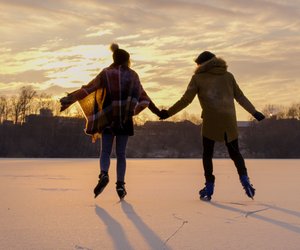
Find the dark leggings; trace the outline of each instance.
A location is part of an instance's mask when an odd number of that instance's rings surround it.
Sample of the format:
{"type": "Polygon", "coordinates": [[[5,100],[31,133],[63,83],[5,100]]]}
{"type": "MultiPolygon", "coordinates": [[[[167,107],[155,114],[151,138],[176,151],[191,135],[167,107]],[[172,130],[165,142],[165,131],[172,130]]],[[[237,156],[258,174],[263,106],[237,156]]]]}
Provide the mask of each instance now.
{"type": "MultiPolygon", "coordinates": [[[[214,150],[215,141],[209,139],[205,137],[203,137],[203,156],[202,160],[203,160],[204,173],[206,181],[207,182],[214,182],[215,178],[213,174],[213,165],[212,161],[214,150]]],[[[239,176],[246,175],[247,177],[247,171],[243,157],[240,152],[239,149],[238,143],[238,139],[234,140],[230,142],[227,142],[227,138],[225,134],[225,144],[227,148],[230,158],[233,160],[237,170],[239,176]]]]}

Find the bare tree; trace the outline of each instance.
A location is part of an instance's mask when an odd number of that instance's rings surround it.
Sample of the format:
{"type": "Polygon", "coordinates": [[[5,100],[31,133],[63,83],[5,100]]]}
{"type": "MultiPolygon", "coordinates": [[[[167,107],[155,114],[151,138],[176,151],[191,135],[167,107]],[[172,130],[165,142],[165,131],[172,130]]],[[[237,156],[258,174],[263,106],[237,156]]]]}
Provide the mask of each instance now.
{"type": "MultiPolygon", "coordinates": [[[[52,100],[52,107],[53,115],[56,116],[60,116],[62,115],[60,111],[61,105],[59,100],[52,100]]],[[[65,109],[64,113],[66,111],[65,109]]]]}
{"type": "Polygon", "coordinates": [[[300,119],[300,103],[296,103],[298,104],[292,104],[289,108],[287,112],[287,117],[289,118],[300,119]]]}
{"type": "Polygon", "coordinates": [[[22,87],[18,96],[19,97],[13,96],[11,100],[12,108],[12,113],[13,119],[15,123],[24,122],[25,120],[26,115],[30,113],[31,106],[33,99],[36,95],[36,91],[30,86],[26,87],[22,87]]]}
{"type": "Polygon", "coordinates": [[[34,114],[38,114],[41,108],[42,109],[49,109],[53,111],[53,99],[51,95],[45,93],[41,93],[41,94],[35,96],[35,97],[32,103],[32,111],[34,114]]]}
{"type": "Polygon", "coordinates": [[[21,106],[21,114],[20,112],[21,118],[21,122],[24,122],[25,120],[26,115],[30,113],[30,110],[33,99],[36,95],[36,91],[30,86],[26,87],[22,87],[19,96],[19,102],[21,106]]]}
{"type": "Polygon", "coordinates": [[[5,96],[1,96],[0,99],[0,123],[4,122],[3,121],[3,120],[7,120],[8,116],[8,112],[9,110],[8,106],[8,101],[6,97],[5,96]]]}
{"type": "Polygon", "coordinates": [[[201,122],[200,115],[193,114],[189,113],[186,111],[184,111],[179,118],[178,121],[183,121],[187,120],[190,121],[195,124],[199,124],[197,125],[201,124],[201,122]]]}
{"type": "Polygon", "coordinates": [[[284,107],[282,106],[275,105],[272,104],[266,105],[262,112],[269,118],[273,118],[282,119],[286,117],[286,112],[284,107]]]}
{"type": "Polygon", "coordinates": [[[11,99],[12,115],[13,120],[15,124],[19,123],[20,119],[21,109],[21,104],[19,98],[15,96],[12,96],[11,99]]]}
{"type": "Polygon", "coordinates": [[[266,105],[264,109],[263,108],[263,113],[269,118],[284,119],[291,118],[296,119],[300,119],[300,103],[295,103],[290,106],[286,107],[286,106],[273,105],[273,104],[266,105]]]}

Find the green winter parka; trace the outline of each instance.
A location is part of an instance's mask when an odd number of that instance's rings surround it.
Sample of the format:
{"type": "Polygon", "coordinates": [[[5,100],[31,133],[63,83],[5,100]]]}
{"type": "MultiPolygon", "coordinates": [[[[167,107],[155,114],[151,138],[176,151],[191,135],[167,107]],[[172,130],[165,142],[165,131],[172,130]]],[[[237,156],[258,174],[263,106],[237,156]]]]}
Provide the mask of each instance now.
{"type": "Polygon", "coordinates": [[[237,122],[234,101],[235,100],[248,112],[253,115],[256,111],[253,105],[243,93],[236,82],[234,77],[231,73],[227,71],[227,66],[225,61],[220,58],[215,57],[199,66],[192,77],[188,86],[185,92],[179,101],[169,108],[168,113],[171,116],[183,109],[192,102],[195,96],[197,95],[202,109],[202,114],[201,116],[203,120],[202,129],[202,136],[203,136],[215,141],[224,141],[226,135],[227,141],[229,142],[238,138],[237,122]]]}

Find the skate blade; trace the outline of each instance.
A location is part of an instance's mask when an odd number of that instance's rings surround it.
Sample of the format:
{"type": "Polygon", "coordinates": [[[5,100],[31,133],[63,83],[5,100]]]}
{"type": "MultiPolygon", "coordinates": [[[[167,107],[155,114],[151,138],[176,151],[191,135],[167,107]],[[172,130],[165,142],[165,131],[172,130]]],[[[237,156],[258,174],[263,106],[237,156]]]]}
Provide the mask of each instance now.
{"type": "Polygon", "coordinates": [[[200,200],[208,202],[212,201],[211,200],[211,196],[203,196],[205,197],[200,196],[200,200]]]}
{"type": "Polygon", "coordinates": [[[119,197],[120,201],[123,201],[125,197],[125,194],[123,197],[119,197]]]}
{"type": "Polygon", "coordinates": [[[126,195],[127,195],[127,194],[126,190],[125,192],[118,192],[117,190],[118,195],[120,200],[123,200],[126,195]]]}
{"type": "Polygon", "coordinates": [[[249,192],[246,192],[247,196],[253,200],[254,200],[254,192],[251,192],[253,191],[249,188],[247,188],[247,191],[249,192]]]}
{"type": "Polygon", "coordinates": [[[100,191],[96,193],[94,192],[95,195],[94,198],[98,198],[96,197],[99,196],[103,191],[105,187],[103,187],[100,191]]]}

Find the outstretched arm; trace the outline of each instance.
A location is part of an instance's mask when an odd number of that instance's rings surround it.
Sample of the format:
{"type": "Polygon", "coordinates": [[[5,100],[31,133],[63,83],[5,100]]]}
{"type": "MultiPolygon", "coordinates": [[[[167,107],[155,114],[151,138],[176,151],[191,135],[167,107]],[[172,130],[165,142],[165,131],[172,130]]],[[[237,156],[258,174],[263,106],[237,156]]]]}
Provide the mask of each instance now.
{"type": "Polygon", "coordinates": [[[66,96],[61,98],[60,101],[61,106],[60,111],[61,112],[65,110],[71,106],[72,104],[76,102],[76,99],[73,98],[71,94],[73,93],[71,93],[66,96]]]}
{"type": "Polygon", "coordinates": [[[263,120],[265,117],[262,113],[256,110],[254,106],[245,95],[244,95],[242,91],[239,87],[235,80],[234,81],[234,97],[239,104],[247,111],[252,115],[259,121],[263,120]]]}
{"type": "Polygon", "coordinates": [[[153,113],[160,117],[160,111],[152,101],[153,100],[151,100],[148,107],[151,111],[153,113]]]}
{"type": "MultiPolygon", "coordinates": [[[[195,96],[198,92],[198,88],[196,83],[195,76],[193,76],[185,92],[179,101],[178,101],[172,106],[168,109],[167,114],[166,111],[162,111],[162,113],[161,115],[165,117],[168,113],[168,117],[165,118],[167,118],[170,116],[172,116],[180,111],[190,104],[193,100],[195,96]]],[[[165,119],[164,117],[163,119],[165,119]]]]}
{"type": "Polygon", "coordinates": [[[60,112],[64,111],[66,109],[71,106],[75,102],[84,98],[88,95],[96,90],[100,85],[100,73],[99,75],[91,81],[86,85],[82,86],[81,88],[70,93],[66,96],[61,98],[60,100],[61,106],[60,112]]]}

